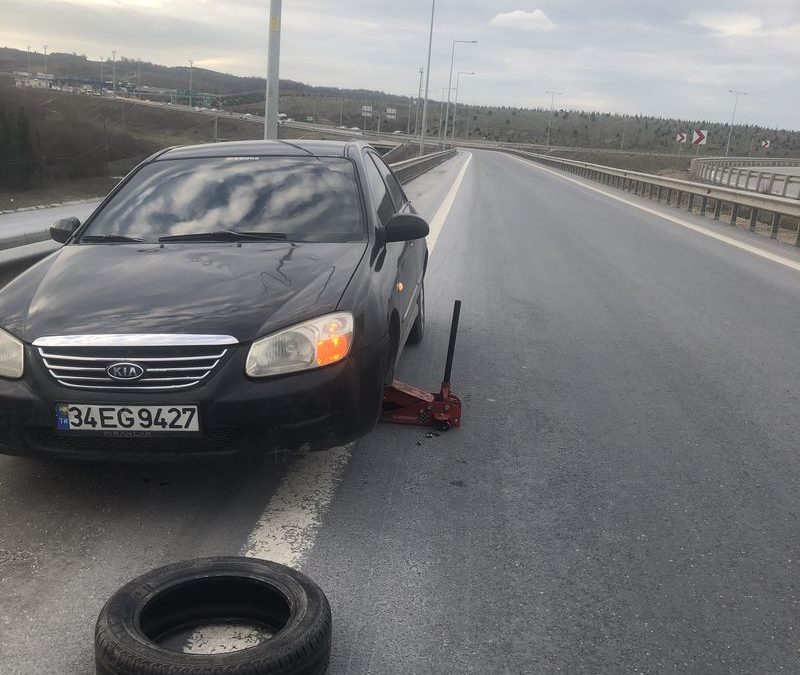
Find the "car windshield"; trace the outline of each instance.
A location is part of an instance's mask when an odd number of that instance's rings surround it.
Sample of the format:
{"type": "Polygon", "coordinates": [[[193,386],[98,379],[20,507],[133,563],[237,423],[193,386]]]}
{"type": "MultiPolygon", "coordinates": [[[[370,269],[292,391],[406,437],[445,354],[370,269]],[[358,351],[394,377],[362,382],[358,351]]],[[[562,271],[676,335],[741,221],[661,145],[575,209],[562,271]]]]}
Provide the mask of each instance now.
{"type": "MultiPolygon", "coordinates": [[[[276,235],[276,239],[309,242],[343,242],[361,240],[365,235],[359,194],[353,165],[349,160],[311,157],[255,157],[238,157],[160,160],[143,166],[92,220],[82,236],[85,241],[113,241],[122,238],[151,242],[188,235],[212,234],[221,232],[276,235]]],[[[230,240],[223,237],[210,238],[214,240],[230,240]]]]}

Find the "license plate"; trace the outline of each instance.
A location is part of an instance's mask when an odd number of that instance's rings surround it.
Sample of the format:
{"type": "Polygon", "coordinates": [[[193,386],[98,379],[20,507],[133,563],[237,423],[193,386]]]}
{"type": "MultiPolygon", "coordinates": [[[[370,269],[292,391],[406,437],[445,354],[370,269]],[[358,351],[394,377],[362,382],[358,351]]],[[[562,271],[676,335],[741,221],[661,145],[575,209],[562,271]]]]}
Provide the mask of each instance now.
{"type": "Polygon", "coordinates": [[[67,432],[92,432],[113,435],[137,434],[146,436],[165,433],[196,433],[200,432],[198,406],[115,406],[60,403],[56,405],[56,430],[67,432]]]}

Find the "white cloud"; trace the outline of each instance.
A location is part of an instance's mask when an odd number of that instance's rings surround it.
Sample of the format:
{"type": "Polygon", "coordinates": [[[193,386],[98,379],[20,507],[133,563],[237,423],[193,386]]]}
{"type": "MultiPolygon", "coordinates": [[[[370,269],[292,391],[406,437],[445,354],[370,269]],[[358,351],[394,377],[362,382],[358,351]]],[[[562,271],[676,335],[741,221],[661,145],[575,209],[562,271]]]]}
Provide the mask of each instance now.
{"type": "Polygon", "coordinates": [[[761,34],[763,29],[763,22],[759,16],[741,13],[709,12],[692,13],[688,18],[690,23],[696,24],[726,36],[755,36],[761,34]]]}
{"type": "Polygon", "coordinates": [[[553,23],[541,9],[537,9],[532,12],[528,12],[521,10],[517,10],[510,12],[497,14],[491,21],[491,25],[527,31],[547,31],[556,28],[556,24],[553,23]]]}

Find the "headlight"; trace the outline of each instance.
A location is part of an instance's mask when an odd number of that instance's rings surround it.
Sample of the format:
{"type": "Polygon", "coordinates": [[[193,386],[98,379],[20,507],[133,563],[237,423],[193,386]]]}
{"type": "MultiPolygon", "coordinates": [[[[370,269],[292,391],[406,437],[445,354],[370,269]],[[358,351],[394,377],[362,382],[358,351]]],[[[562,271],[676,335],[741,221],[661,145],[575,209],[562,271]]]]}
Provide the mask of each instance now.
{"type": "Polygon", "coordinates": [[[23,376],[24,368],[24,347],[21,341],[0,329],[0,377],[15,379],[19,379],[23,376]]]}
{"type": "Polygon", "coordinates": [[[300,324],[254,342],[249,352],[246,364],[246,372],[248,376],[257,378],[308,370],[336,363],[347,357],[352,346],[354,326],[353,314],[344,312],[329,315],[300,324]]]}

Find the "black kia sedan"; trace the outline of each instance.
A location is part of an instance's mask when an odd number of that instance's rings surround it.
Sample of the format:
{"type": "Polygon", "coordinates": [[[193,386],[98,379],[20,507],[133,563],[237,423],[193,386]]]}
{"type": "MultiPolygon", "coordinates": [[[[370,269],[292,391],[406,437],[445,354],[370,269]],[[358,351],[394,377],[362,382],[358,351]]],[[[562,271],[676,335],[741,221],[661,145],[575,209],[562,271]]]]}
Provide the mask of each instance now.
{"type": "Polygon", "coordinates": [[[368,433],[378,421],[384,384],[390,381],[404,344],[423,339],[427,223],[415,213],[396,177],[373,149],[362,143],[322,142],[291,143],[255,141],[172,148],[153,155],[129,174],[82,225],[75,218],[58,221],[50,232],[64,246],[0,290],[0,453],[111,460],[170,460],[242,454],[256,457],[276,449],[319,449],[348,442],[368,433]]]}

